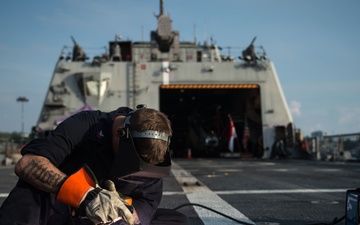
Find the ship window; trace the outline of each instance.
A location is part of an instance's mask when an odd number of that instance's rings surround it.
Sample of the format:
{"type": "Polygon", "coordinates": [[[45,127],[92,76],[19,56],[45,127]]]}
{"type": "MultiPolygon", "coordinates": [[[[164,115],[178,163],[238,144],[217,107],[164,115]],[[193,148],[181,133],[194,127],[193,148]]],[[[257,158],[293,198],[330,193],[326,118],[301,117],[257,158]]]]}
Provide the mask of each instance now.
{"type": "Polygon", "coordinates": [[[90,81],[87,81],[86,83],[87,91],[87,95],[93,96],[97,96],[98,94],[98,81],[93,81],[94,80],[90,81]]]}
{"type": "Polygon", "coordinates": [[[88,80],[86,83],[86,87],[87,95],[90,96],[104,96],[105,93],[108,87],[109,81],[109,79],[105,79],[100,82],[95,80],[88,80]]]}
{"type": "Polygon", "coordinates": [[[197,62],[201,62],[202,60],[202,52],[201,51],[197,51],[197,62]]]}

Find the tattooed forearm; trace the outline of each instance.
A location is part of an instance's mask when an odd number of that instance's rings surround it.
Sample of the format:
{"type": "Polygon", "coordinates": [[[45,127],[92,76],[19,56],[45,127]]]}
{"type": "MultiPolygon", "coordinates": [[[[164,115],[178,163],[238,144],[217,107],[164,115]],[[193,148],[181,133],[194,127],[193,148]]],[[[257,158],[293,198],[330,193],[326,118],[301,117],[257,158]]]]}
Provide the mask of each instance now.
{"type": "Polygon", "coordinates": [[[22,171],[23,177],[27,180],[33,180],[33,179],[37,180],[41,182],[45,185],[48,185],[55,189],[58,189],[64,176],[61,174],[56,173],[52,170],[48,168],[45,164],[41,164],[41,162],[37,161],[33,158],[23,169],[23,173],[22,171]]]}

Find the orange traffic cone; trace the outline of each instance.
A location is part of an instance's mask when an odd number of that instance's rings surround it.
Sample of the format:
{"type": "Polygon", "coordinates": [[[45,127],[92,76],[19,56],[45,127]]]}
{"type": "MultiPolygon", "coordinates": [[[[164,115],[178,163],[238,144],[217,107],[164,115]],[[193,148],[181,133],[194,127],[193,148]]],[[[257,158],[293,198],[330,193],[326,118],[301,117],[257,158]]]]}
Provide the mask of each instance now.
{"type": "Polygon", "coordinates": [[[192,157],[192,153],[190,148],[188,148],[187,157],[187,159],[191,159],[192,157]]]}

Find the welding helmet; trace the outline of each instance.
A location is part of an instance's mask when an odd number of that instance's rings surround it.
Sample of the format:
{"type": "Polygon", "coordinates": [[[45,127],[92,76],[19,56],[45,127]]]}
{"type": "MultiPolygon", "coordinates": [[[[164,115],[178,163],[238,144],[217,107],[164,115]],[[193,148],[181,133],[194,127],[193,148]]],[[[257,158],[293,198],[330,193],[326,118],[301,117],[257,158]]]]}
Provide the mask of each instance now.
{"type": "Polygon", "coordinates": [[[140,105],[136,110],[129,112],[126,116],[125,120],[125,124],[121,134],[119,146],[114,159],[111,172],[111,176],[113,179],[117,179],[121,180],[131,176],[153,178],[161,178],[169,175],[171,168],[171,160],[169,150],[170,136],[162,132],[154,130],[136,131],[138,130],[130,130],[131,118],[136,111],[146,107],[145,105],[140,105]],[[167,150],[163,162],[156,165],[153,165],[143,160],[139,155],[134,143],[134,138],[151,138],[161,140],[167,142],[167,150]]]}

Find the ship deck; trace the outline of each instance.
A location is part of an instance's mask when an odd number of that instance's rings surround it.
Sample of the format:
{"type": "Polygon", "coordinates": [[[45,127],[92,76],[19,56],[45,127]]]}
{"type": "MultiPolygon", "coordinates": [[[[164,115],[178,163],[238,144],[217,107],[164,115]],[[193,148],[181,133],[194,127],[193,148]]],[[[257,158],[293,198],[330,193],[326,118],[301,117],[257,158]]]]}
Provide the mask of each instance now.
{"type": "MultiPolygon", "coordinates": [[[[360,164],[348,162],[328,162],[297,160],[271,160],[217,159],[179,159],[175,158],[173,162],[172,175],[164,179],[164,195],[162,200],[161,207],[170,208],[182,207],[177,210],[187,215],[191,225],[240,224],[234,220],[260,225],[299,225],[321,223],[330,223],[335,217],[339,218],[345,215],[345,207],[346,191],[360,187],[360,164]],[[205,206],[222,213],[234,219],[229,219],[201,206],[205,206]]],[[[0,205],[16,182],[17,178],[13,172],[13,166],[0,166],[0,205]]],[[[342,221],[340,225],[346,223],[342,221]]]]}

